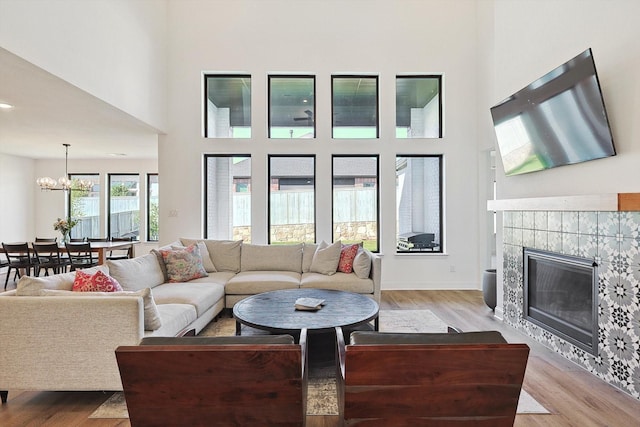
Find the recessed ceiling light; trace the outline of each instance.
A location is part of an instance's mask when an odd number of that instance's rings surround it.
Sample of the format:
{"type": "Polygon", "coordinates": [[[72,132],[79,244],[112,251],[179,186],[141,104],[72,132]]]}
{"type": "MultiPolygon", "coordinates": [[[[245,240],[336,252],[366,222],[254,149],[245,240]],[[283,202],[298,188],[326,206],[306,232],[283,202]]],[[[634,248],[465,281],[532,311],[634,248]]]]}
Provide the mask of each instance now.
{"type": "Polygon", "coordinates": [[[127,155],[126,153],[108,153],[108,155],[115,157],[123,157],[127,155]]]}
{"type": "Polygon", "coordinates": [[[13,108],[13,105],[12,105],[5,103],[0,103],[0,109],[9,109],[13,108]]]}

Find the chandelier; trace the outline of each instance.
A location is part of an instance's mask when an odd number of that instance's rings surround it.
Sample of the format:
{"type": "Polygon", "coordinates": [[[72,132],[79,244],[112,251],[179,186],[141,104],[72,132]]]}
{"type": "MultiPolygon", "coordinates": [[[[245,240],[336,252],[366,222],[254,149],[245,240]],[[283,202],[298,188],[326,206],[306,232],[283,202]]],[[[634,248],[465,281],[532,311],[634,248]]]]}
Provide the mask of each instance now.
{"type": "Polygon", "coordinates": [[[88,180],[77,180],[71,181],[68,177],[68,151],[70,144],[66,143],[62,144],[65,148],[65,175],[61,177],[56,181],[55,179],[48,177],[41,177],[36,180],[36,182],[42,191],[62,190],[65,191],[87,191],[91,189],[94,184],[88,180]]]}

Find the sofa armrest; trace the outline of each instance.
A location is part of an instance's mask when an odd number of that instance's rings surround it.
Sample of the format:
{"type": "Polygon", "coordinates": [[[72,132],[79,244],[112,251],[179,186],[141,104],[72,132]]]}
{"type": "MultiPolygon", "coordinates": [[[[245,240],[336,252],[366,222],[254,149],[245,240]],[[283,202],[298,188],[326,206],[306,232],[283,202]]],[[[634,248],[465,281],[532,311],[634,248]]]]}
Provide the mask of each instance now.
{"type": "Polygon", "coordinates": [[[381,298],[381,262],[382,260],[379,254],[370,253],[371,257],[371,265],[370,278],[372,279],[374,286],[374,298],[379,305],[381,298]]]}
{"type": "Polygon", "coordinates": [[[26,297],[9,296],[0,298],[0,340],[2,347],[0,354],[0,390],[24,389],[31,390],[122,390],[114,349],[120,345],[135,345],[144,337],[143,298],[114,296],[110,297],[80,296],[68,297],[60,296],[50,297],[42,296],[26,297]]]}

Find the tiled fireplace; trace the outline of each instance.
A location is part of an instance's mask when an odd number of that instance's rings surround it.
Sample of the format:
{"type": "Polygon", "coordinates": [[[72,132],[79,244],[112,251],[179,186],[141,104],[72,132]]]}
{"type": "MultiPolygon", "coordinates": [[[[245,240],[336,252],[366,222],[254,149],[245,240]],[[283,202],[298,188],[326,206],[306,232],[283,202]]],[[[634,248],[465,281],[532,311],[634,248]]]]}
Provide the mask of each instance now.
{"type": "Polygon", "coordinates": [[[594,211],[534,211],[510,210],[503,213],[503,261],[504,321],[606,381],[640,400],[640,212],[594,211]],[[577,347],[524,319],[523,312],[523,251],[525,247],[591,259],[598,263],[598,289],[597,300],[598,346],[595,356],[577,347]]]}

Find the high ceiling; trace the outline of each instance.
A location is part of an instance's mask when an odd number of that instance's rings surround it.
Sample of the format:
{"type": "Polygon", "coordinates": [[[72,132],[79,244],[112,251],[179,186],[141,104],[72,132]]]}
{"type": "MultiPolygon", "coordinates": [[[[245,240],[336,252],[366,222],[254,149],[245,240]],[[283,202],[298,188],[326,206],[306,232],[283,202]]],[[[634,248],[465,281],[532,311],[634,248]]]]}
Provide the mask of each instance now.
{"type": "Polygon", "coordinates": [[[70,143],[69,158],[92,159],[104,159],[122,155],[126,158],[157,158],[157,131],[131,116],[13,54],[0,47],[0,103],[12,104],[14,108],[8,110],[0,109],[0,153],[38,159],[64,159],[64,143],[70,143]]]}

